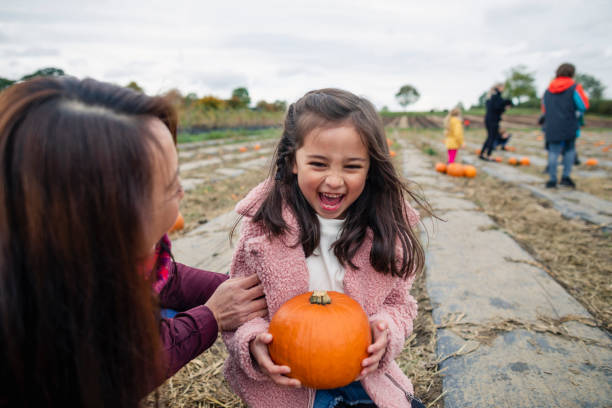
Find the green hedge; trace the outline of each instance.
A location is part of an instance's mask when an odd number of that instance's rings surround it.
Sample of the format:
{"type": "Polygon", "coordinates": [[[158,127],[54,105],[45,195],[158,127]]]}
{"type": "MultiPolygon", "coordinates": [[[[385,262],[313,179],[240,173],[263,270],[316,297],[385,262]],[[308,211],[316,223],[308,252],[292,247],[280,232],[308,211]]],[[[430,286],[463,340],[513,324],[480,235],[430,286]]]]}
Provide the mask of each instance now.
{"type": "Polygon", "coordinates": [[[612,100],[608,99],[602,99],[600,100],[591,101],[590,106],[587,112],[593,114],[608,115],[612,115],[612,100]]]}

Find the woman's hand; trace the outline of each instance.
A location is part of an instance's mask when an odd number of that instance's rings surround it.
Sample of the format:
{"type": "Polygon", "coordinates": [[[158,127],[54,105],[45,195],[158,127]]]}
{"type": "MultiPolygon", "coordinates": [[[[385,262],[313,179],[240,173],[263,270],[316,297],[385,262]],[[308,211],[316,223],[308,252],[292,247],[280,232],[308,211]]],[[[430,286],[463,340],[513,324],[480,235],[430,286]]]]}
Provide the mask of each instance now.
{"type": "Polygon", "coordinates": [[[387,323],[380,320],[370,322],[374,342],[369,346],[367,350],[370,355],[362,361],[362,366],[363,368],[358,379],[360,380],[377,369],[380,361],[385,352],[389,342],[388,327],[387,323]]]}
{"type": "Polygon", "coordinates": [[[286,376],[290,371],[290,367],[286,366],[281,366],[274,364],[269,354],[268,345],[272,342],[273,336],[269,333],[260,333],[249,343],[250,352],[259,365],[260,369],[267,375],[278,385],[288,386],[292,387],[299,388],[301,385],[299,380],[290,378],[286,376]]]}
{"type": "Polygon", "coordinates": [[[246,277],[232,278],[227,280],[219,285],[215,291],[205,304],[212,312],[216,320],[220,331],[234,330],[247,321],[257,317],[264,317],[267,313],[267,306],[262,285],[257,275],[254,274],[246,277]]]}

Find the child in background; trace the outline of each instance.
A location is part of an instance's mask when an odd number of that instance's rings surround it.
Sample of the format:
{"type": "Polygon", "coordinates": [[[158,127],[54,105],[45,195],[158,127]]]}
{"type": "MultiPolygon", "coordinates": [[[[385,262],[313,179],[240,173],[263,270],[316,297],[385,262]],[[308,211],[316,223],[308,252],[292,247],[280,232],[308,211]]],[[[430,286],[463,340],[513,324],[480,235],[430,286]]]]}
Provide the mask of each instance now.
{"type": "Polygon", "coordinates": [[[465,145],[464,141],[462,121],[460,117],[461,111],[457,106],[449,112],[444,121],[445,129],[445,140],[444,140],[448,153],[448,164],[454,163],[456,156],[457,150],[465,145]]]}
{"type": "MultiPolygon", "coordinates": [[[[584,117],[584,113],[578,110],[577,109],[576,114],[578,121],[578,127],[576,133],[576,139],[578,139],[581,135],[581,127],[585,126],[584,117]]],[[[578,156],[577,150],[575,147],[575,152],[574,165],[580,165],[581,163],[578,156]]]]}
{"type": "Polygon", "coordinates": [[[253,189],[236,207],[243,220],[241,236],[232,261],[230,275],[234,277],[257,273],[263,283],[270,317],[254,319],[223,335],[229,354],[225,367],[225,377],[230,385],[250,408],[332,407],[345,405],[409,407],[420,402],[412,397],[413,385],[394,360],[401,351],[412,330],[417,311],[416,301],[409,293],[416,274],[421,271],[424,263],[424,251],[418,239],[418,213],[404,200],[405,193],[420,202],[401,180],[392,164],[381,120],[371,102],[348,92],[336,89],[323,89],[310,92],[289,107],[281,139],[277,147],[272,169],[274,176],[253,189]],[[317,390],[302,387],[299,381],[288,377],[291,367],[275,365],[268,352],[268,345],[274,340],[268,331],[269,321],[283,303],[295,296],[313,290],[332,290],[345,293],[360,303],[369,318],[373,340],[359,377],[347,386],[330,390],[317,390]]]}
{"type": "Polygon", "coordinates": [[[506,128],[500,128],[499,131],[499,137],[494,143],[494,148],[495,150],[498,146],[502,150],[507,150],[506,146],[512,135],[512,134],[508,132],[506,128]]]}

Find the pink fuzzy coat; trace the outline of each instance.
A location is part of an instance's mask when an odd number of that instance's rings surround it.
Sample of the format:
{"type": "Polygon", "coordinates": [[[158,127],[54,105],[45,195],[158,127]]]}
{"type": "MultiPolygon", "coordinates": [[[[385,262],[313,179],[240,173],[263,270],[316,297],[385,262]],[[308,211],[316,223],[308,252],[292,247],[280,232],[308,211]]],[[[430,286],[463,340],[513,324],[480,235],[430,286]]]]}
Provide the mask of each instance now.
{"type": "MultiPolygon", "coordinates": [[[[387,408],[410,407],[410,403],[403,391],[413,393],[412,384],[394,360],[404,348],[405,339],[411,334],[417,311],[417,302],[409,293],[414,278],[404,280],[376,272],[370,265],[369,256],[372,242],[370,233],[353,260],[359,271],[347,266],[344,281],[344,291],[361,305],[371,320],[384,320],[389,325],[390,341],[377,370],[361,380],[363,387],[378,407],[387,408]],[[399,384],[403,390],[393,383],[389,376],[399,384]]],[[[267,193],[268,184],[264,182],[251,191],[236,207],[236,211],[244,216],[240,239],[231,264],[230,276],[245,276],[257,272],[264,287],[269,313],[272,317],[282,304],[296,295],[308,292],[309,275],[302,246],[291,247],[299,240],[298,221],[288,208],[283,209],[283,216],[292,231],[281,238],[268,239],[261,227],[253,223],[251,219],[267,193]]],[[[258,367],[249,350],[249,342],[262,332],[267,332],[270,317],[253,319],[232,332],[224,332],[223,339],[230,354],[224,365],[225,376],[231,387],[251,408],[309,408],[313,406],[315,390],[307,388],[295,389],[276,385],[258,367]]],[[[418,214],[409,207],[411,225],[418,223],[418,214]]]]}

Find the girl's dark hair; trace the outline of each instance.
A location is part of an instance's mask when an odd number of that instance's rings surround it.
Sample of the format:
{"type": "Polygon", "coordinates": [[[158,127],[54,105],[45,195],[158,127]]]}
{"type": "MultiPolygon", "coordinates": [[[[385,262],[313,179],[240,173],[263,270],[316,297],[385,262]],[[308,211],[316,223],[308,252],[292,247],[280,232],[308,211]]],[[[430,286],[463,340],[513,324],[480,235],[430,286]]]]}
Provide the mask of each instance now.
{"type": "Polygon", "coordinates": [[[156,307],[150,283],[141,269],[145,246],[144,229],[152,194],[153,149],[158,146],[147,122],[154,117],[161,118],[176,139],[176,115],[170,104],[160,97],[150,97],[132,90],[88,79],[83,80],[67,77],[46,77],[17,84],[0,93],[0,358],[0,405],[33,407],[62,405],[92,407],[133,407],[161,381],[163,366],[156,307]]]}
{"type": "Polygon", "coordinates": [[[289,228],[282,216],[283,203],[287,203],[296,215],[300,228],[300,241],[306,256],[310,256],[319,244],[320,235],[319,224],[316,214],[300,190],[296,175],[292,172],[296,151],[303,145],[305,136],[315,129],[350,124],[355,128],[369,152],[370,166],[363,192],[348,209],[341,236],[333,245],[335,255],[342,264],[355,268],[352,259],[366,237],[368,227],[373,232],[373,242],[370,254],[370,261],[375,270],[381,273],[406,278],[421,270],[424,264],[424,251],[414,230],[409,224],[404,192],[420,204],[424,201],[414,194],[399,177],[391,161],[382,122],[373,105],[365,99],[340,89],[321,89],[309,92],[296,102],[290,105],[286,115],[282,137],[277,147],[271,172],[275,180],[271,190],[255,214],[253,220],[260,223],[271,236],[280,236],[289,228]],[[396,248],[398,241],[403,249],[398,263],[396,248]]]}

